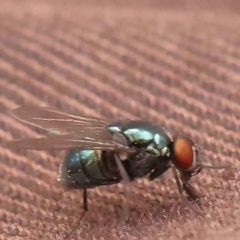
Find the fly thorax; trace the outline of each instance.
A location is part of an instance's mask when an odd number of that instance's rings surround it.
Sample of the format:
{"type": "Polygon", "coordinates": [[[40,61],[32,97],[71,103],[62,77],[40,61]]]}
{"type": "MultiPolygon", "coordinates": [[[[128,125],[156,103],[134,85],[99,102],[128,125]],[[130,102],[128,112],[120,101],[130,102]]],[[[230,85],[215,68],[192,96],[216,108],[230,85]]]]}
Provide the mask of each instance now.
{"type": "Polygon", "coordinates": [[[147,150],[148,153],[155,155],[166,157],[170,157],[170,150],[168,145],[164,138],[162,138],[162,136],[160,134],[156,133],[153,138],[152,142],[148,145],[147,150]]]}

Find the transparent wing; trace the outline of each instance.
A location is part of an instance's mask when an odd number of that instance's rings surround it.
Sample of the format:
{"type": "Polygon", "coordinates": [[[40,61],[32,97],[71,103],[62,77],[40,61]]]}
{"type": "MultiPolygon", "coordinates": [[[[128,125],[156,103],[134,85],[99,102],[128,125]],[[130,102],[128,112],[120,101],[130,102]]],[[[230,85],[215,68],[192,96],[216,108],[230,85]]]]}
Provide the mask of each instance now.
{"type": "MultiPolygon", "coordinates": [[[[68,134],[66,135],[50,136],[42,138],[28,139],[13,141],[12,141],[5,143],[5,146],[12,148],[23,148],[29,150],[60,150],[73,148],[82,149],[90,149],[113,150],[117,148],[118,144],[110,140],[98,140],[95,138],[89,138],[87,137],[85,138],[78,135],[68,134]]],[[[119,145],[119,148],[128,148],[123,146],[119,145]]]]}
{"type": "Polygon", "coordinates": [[[109,122],[99,118],[84,116],[77,116],[62,112],[55,109],[35,107],[20,107],[12,111],[12,115],[16,118],[21,121],[29,124],[49,131],[53,133],[60,134],[64,134],[81,130],[93,130],[98,129],[103,130],[109,122]]]}
{"type": "Polygon", "coordinates": [[[43,138],[27,139],[7,142],[3,145],[13,148],[22,148],[30,150],[48,150],[77,148],[78,149],[91,149],[112,150],[118,148],[127,151],[128,147],[114,141],[112,135],[107,131],[107,126],[110,122],[95,117],[77,116],[61,112],[54,109],[28,107],[20,107],[12,111],[13,116],[18,119],[31,125],[32,125],[46,130],[53,134],[43,138]]]}

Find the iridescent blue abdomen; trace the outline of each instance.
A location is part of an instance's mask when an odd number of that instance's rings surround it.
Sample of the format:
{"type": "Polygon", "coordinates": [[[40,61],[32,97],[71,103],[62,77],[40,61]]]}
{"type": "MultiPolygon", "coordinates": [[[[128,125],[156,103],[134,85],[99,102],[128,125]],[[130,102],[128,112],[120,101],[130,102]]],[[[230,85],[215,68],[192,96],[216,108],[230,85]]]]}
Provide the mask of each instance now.
{"type": "Polygon", "coordinates": [[[86,188],[90,188],[101,185],[113,184],[119,181],[119,176],[116,167],[114,159],[111,162],[112,166],[108,165],[106,161],[111,157],[111,154],[98,150],[80,150],[72,149],[68,151],[68,152],[62,162],[60,168],[60,177],[61,181],[64,181],[66,185],[70,187],[81,188],[85,187],[86,188]]]}

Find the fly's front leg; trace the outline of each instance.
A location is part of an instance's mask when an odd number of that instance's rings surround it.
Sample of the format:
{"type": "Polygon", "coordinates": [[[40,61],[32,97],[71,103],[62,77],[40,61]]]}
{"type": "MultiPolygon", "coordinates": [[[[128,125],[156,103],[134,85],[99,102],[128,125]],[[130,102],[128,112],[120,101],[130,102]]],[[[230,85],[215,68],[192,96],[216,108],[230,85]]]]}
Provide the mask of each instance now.
{"type": "Polygon", "coordinates": [[[183,188],[186,193],[193,199],[197,199],[201,197],[201,195],[190,183],[186,182],[187,183],[183,183],[183,188]]]}
{"type": "Polygon", "coordinates": [[[189,197],[193,199],[197,199],[201,197],[202,196],[188,181],[190,180],[191,176],[187,174],[182,173],[181,176],[181,178],[183,189],[188,195],[189,197]]]}
{"type": "Polygon", "coordinates": [[[179,179],[179,177],[175,168],[176,167],[172,167],[175,178],[177,185],[179,193],[180,193],[181,199],[192,211],[202,216],[202,212],[198,209],[192,206],[191,204],[183,194],[183,190],[184,190],[191,196],[195,197],[197,196],[197,192],[188,182],[188,181],[190,178],[190,176],[186,175],[184,177],[183,172],[180,177],[179,179]]]}

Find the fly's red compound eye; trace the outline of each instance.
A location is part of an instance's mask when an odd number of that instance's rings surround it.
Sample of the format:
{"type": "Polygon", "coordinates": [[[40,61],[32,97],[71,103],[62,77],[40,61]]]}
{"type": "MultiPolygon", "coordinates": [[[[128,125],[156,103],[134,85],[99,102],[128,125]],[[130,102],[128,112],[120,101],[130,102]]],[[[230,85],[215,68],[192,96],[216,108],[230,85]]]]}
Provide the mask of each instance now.
{"type": "Polygon", "coordinates": [[[193,142],[187,138],[183,137],[178,137],[174,142],[173,150],[174,154],[174,163],[177,168],[184,171],[193,169],[195,167],[196,163],[196,150],[195,150],[193,142]]]}

